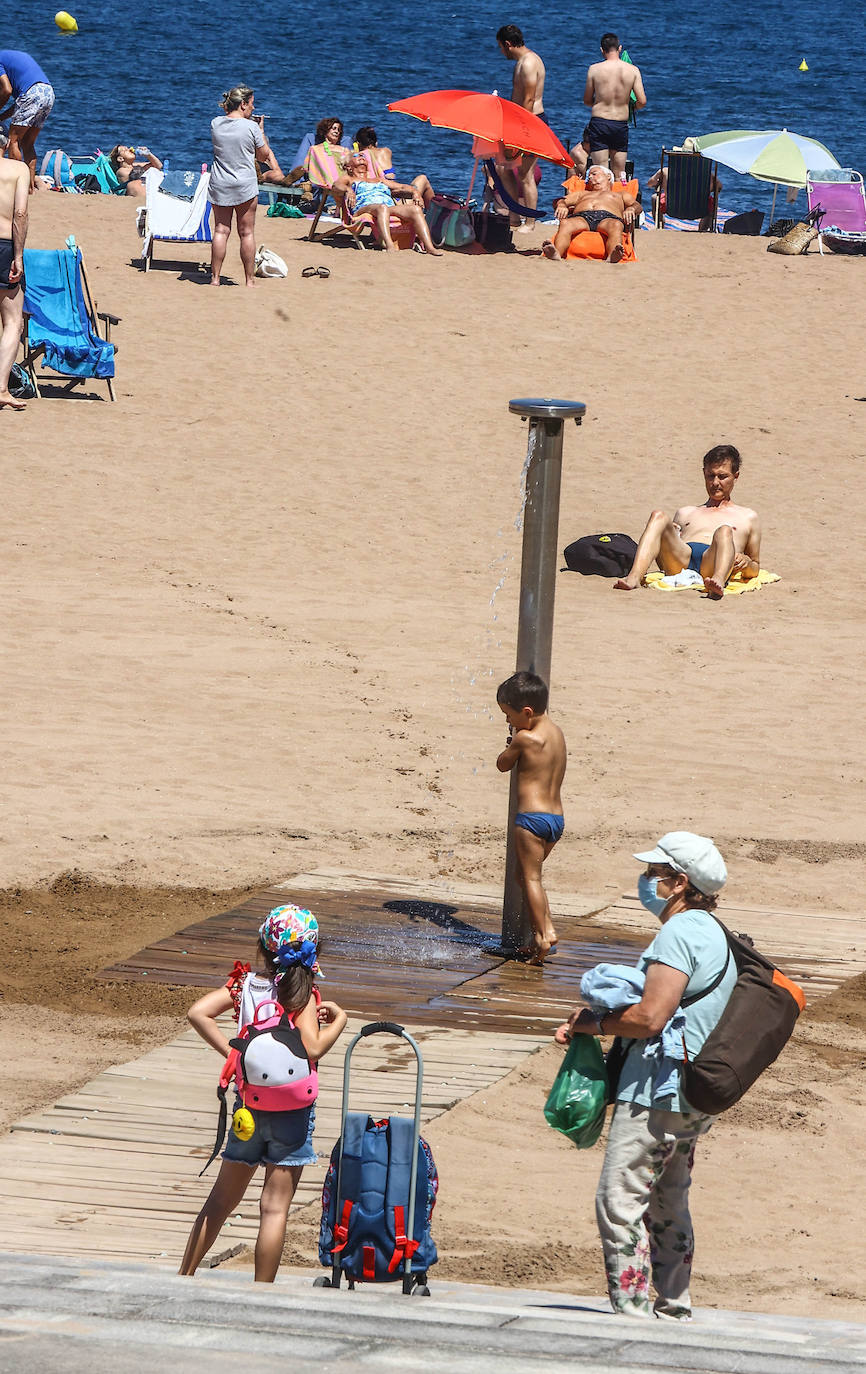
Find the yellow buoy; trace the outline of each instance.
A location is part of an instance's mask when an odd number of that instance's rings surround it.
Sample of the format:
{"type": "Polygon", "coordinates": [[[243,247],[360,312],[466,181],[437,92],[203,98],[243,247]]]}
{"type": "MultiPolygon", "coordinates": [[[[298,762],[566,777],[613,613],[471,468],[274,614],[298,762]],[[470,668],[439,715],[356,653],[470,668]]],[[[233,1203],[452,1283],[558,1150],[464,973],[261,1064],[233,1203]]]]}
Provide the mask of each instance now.
{"type": "Polygon", "coordinates": [[[802,72],[809,71],[808,65],[804,57],[799,65],[798,69],[802,72]]]}
{"type": "Polygon", "coordinates": [[[233,1113],[232,1128],[235,1135],[241,1140],[249,1140],[255,1132],[255,1121],[248,1109],[241,1107],[233,1113]]]}
{"type": "Polygon", "coordinates": [[[74,33],[78,32],[78,25],[76,19],[66,11],[58,11],[55,16],[55,24],[61,31],[69,33],[74,33]]]}

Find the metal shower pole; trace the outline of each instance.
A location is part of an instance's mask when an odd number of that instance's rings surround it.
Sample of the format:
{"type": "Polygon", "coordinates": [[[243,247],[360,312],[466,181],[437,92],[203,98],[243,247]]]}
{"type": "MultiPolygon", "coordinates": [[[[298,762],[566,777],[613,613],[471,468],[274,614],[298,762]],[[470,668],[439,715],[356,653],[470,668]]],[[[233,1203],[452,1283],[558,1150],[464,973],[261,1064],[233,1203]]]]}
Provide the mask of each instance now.
{"type": "MultiPolygon", "coordinates": [[[[558,532],[564,420],[573,419],[579,426],[586,410],[584,403],[554,399],[526,398],[510,400],[508,410],[529,421],[528,462],[524,513],[516,671],[531,671],[550,683],[555,587],[558,559],[558,532]]],[[[511,772],[501,944],[502,952],[510,953],[530,943],[531,926],[523,909],[523,893],[516,880],[513,831],[517,805],[517,776],[511,772]]]]}

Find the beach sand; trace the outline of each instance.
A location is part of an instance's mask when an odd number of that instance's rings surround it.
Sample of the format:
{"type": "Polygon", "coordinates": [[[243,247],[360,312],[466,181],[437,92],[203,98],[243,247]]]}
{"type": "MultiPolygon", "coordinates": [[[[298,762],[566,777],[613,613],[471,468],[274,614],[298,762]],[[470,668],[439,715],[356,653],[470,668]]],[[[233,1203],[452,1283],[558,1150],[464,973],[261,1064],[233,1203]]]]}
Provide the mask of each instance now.
{"type": "MultiPolygon", "coordinates": [[[[601,529],[638,535],[650,510],[702,499],[700,456],[718,442],[734,442],[744,457],[737,497],[764,518],[763,562],[782,582],[714,605],[695,593],[613,592],[609,581],[563,573],[557,587],[551,706],[572,751],[565,788],[566,834],[549,865],[550,894],[584,892],[601,903],[634,886],[632,853],[672,827],[712,834],[729,862],[731,901],[799,909],[856,910],[864,882],[863,599],[851,544],[865,523],[862,268],[855,259],[767,256],[765,239],[641,233],[638,265],[550,264],[539,256],[393,255],[304,242],[298,221],[259,219],[257,238],[287,259],[289,279],[212,290],[196,269],[208,247],[160,245],[150,274],[139,272],[132,203],[48,194],[33,198],[29,247],[55,247],[75,233],[100,307],[120,315],[116,406],[97,385],[84,396],[48,395],[21,415],[0,414],[6,508],[3,815],[0,874],[20,977],[5,977],[4,1021],[46,984],[45,956],[29,951],[27,904],[54,881],[125,885],[114,921],[80,926],[79,956],[91,968],[232,902],[220,897],[318,867],[495,883],[501,873],[508,786],[493,766],[505,736],[494,687],[514,669],[524,428],[506,409],[512,396],[555,395],[586,402],[586,422],[565,432],[560,544],[601,529]],[[301,279],[302,267],[329,265],[330,279],[301,279]]],[[[812,1047],[790,1052],[772,1083],[782,1102],[771,1126],[761,1119],[762,1089],[711,1135],[697,1175],[700,1273],[708,1273],[714,1221],[728,1225],[731,1280],[717,1301],[801,1311],[804,1290],[777,1284],[800,1226],[822,1284],[845,1285],[842,1243],[823,1191],[853,1177],[848,1126],[861,1138],[865,1065],[861,1028],[848,1047],[859,1060],[834,1079],[812,1047]],[[826,1130],[790,1124],[799,1092],[813,1095],[826,1130]]],[[[564,1224],[556,1177],[579,1178],[568,1238],[596,1269],[591,1203],[598,1156],[577,1156],[542,1125],[537,1107],[554,1065],[549,1053],[532,1060],[526,1081],[494,1092],[522,1094],[534,1128],[519,1194],[500,1205],[502,1276],[527,1238],[544,1252],[564,1224]]],[[[188,995],[93,1009],[78,1022],[73,986],[50,1002],[69,1011],[65,1065],[77,1065],[79,1031],[103,1015],[120,1059],[124,1015],[166,1039],[188,995]]],[[[497,1097],[487,1161],[512,1178],[521,1152],[497,1097]]],[[[488,1223],[470,1182],[452,1176],[447,1193],[469,1231],[488,1223]]],[[[589,1279],[572,1255],[559,1277],[571,1287],[589,1279]]],[[[63,886],[48,905],[62,929],[63,886]]],[[[234,237],[225,270],[241,278],[234,237]]]]}

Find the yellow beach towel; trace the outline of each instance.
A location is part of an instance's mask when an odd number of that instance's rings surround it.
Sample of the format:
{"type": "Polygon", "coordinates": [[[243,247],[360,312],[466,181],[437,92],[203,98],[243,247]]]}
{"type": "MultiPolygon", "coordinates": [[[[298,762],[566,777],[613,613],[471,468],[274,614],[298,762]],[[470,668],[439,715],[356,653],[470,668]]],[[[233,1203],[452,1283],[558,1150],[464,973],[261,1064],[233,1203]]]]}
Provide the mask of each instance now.
{"type": "MultiPolygon", "coordinates": [[[[684,574],[679,574],[671,578],[660,571],[647,573],[645,580],[646,585],[659,590],[703,590],[703,582],[696,572],[689,577],[684,574]]],[[[745,579],[738,573],[733,576],[725,587],[724,595],[738,595],[781,580],[779,575],[762,569],[755,578],[745,579]]]]}

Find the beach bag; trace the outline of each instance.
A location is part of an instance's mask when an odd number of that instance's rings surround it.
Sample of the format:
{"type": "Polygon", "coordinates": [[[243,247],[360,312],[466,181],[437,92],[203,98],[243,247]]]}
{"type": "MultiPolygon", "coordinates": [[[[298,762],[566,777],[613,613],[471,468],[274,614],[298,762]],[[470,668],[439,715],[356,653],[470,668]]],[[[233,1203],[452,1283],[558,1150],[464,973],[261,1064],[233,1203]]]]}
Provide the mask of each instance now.
{"type": "MultiPolygon", "coordinates": [[[[754,945],[747,935],[732,933],[718,920],[727,940],[729,951],[728,961],[733,957],[739,975],[721,1017],[697,1056],[683,1065],[681,1071],[681,1090],[689,1105],[697,1111],[714,1115],[726,1110],[738,1102],[765,1069],[775,1061],[791,1035],[798,1016],[805,1006],[805,995],[799,986],[780,972],[754,945]]],[[[683,1000],[681,1006],[688,1006],[708,995],[721,981],[727,968],[727,962],[721,975],[703,992],[683,1000]]]]}
{"type": "Polygon", "coordinates": [[[421,1137],[413,1160],[414,1122],[396,1116],[375,1121],[365,1113],[347,1113],[342,1138],[335,1144],[323,1188],[319,1246],[320,1263],[329,1268],[337,1267],[350,1279],[377,1282],[399,1281],[403,1278],[405,1257],[409,1256],[411,1273],[425,1273],[439,1258],[429,1229],[438,1191],[438,1174],[430,1147],[421,1137]],[[410,1183],[413,1168],[417,1176],[411,1241],[407,1234],[410,1183]],[[336,1191],[341,1148],[340,1197],[336,1191]]]}
{"type": "Polygon", "coordinates": [[[544,1108],[544,1115],[549,1125],[563,1134],[580,1149],[590,1148],[596,1143],[603,1127],[608,1096],[608,1086],[604,1058],[598,1037],[580,1034],[573,1037],[552,1086],[544,1108]]]}
{"type": "Polygon", "coordinates": [[[443,195],[436,194],[427,209],[426,216],[431,235],[436,246],[458,248],[463,247],[475,241],[475,232],[472,215],[466,205],[459,201],[443,195]]]}
{"type": "Polygon", "coordinates": [[[246,1024],[230,1042],[231,1052],[224,1062],[217,1089],[220,1106],[216,1140],[212,1153],[200,1174],[204,1173],[219,1151],[225,1138],[227,1117],[226,1094],[233,1079],[244,1108],[265,1111],[282,1112],[310,1108],[318,1097],[318,1078],[316,1066],[309,1060],[299,1031],[295,1028],[292,1016],[277,1001],[265,1000],[256,1006],[252,1022],[246,1024]]]}
{"type": "Polygon", "coordinates": [[[767,251],[771,253],[794,256],[805,254],[809,246],[818,236],[817,228],[804,222],[799,222],[782,237],[768,244],[767,251]]]}
{"type": "Polygon", "coordinates": [[[747,236],[755,236],[760,235],[764,217],[764,213],[757,209],[753,209],[733,216],[724,222],[723,233],[747,236]]]}
{"type": "Polygon", "coordinates": [[[583,536],[564,549],[566,568],[584,575],[596,575],[606,577],[622,577],[630,571],[638,547],[633,539],[621,532],[583,536]]]}
{"type": "Polygon", "coordinates": [[[486,208],[481,211],[473,212],[472,217],[475,238],[488,252],[511,251],[513,247],[512,232],[507,216],[492,213],[486,208]]]}
{"type": "Polygon", "coordinates": [[[9,392],[15,399],[26,400],[34,399],[36,395],[36,390],[31,376],[22,365],[16,363],[11,367],[7,388],[9,392]]]}
{"type": "Polygon", "coordinates": [[[260,246],[255,257],[255,275],[259,277],[275,277],[284,278],[288,276],[288,267],[284,260],[274,252],[264,246],[260,246]]]}
{"type": "Polygon", "coordinates": [[[52,178],[56,188],[68,192],[77,193],[78,189],[74,182],[71,159],[66,153],[59,149],[51,149],[44,155],[41,166],[41,175],[52,178]]]}

